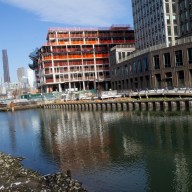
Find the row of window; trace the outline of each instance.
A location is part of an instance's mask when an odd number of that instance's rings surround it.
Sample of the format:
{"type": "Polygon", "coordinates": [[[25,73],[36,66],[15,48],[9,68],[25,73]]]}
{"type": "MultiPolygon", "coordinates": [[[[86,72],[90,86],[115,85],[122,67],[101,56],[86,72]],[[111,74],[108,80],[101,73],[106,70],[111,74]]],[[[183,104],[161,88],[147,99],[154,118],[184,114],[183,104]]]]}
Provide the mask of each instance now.
{"type": "Polygon", "coordinates": [[[122,76],[137,74],[148,71],[149,69],[148,59],[147,58],[143,58],[143,59],[136,62],[130,63],[125,65],[125,68],[122,68],[118,67],[112,70],[111,72],[112,76],[119,77],[124,77],[122,76]]]}
{"type": "Polygon", "coordinates": [[[189,22],[185,23],[182,23],[181,26],[181,33],[184,34],[190,32],[192,32],[192,20],[188,23],[189,22]]]}
{"type": "Polygon", "coordinates": [[[170,13],[171,11],[172,13],[176,13],[176,4],[174,2],[172,4],[168,3],[166,1],[165,8],[166,8],[166,13],[170,13]],[[172,8],[170,9],[170,7],[172,8]],[[172,10],[171,9],[172,9],[172,10]]]}
{"type": "Polygon", "coordinates": [[[154,34],[156,35],[152,38],[149,37],[151,36],[148,36],[144,38],[141,38],[137,39],[136,37],[136,46],[140,48],[148,48],[149,46],[158,45],[156,44],[161,44],[165,43],[165,35],[162,35],[161,37],[160,33],[158,37],[157,35],[159,34],[154,34]]]}
{"type": "Polygon", "coordinates": [[[179,7],[180,11],[183,10],[184,10],[190,5],[192,5],[192,1],[190,0],[180,0],[179,3],[179,7]],[[188,1],[188,5],[187,3],[188,1]]]}
{"type": "MultiPolygon", "coordinates": [[[[175,64],[176,68],[178,66],[182,66],[183,64],[183,55],[182,50],[177,50],[179,51],[175,51],[175,64]]],[[[171,54],[169,53],[164,53],[163,56],[163,64],[165,68],[167,68],[171,67],[171,54]]],[[[154,69],[160,69],[160,59],[159,55],[156,55],[153,57],[153,61],[154,69]]],[[[188,58],[189,65],[190,64],[192,64],[192,48],[189,48],[187,52],[188,58]]]]}
{"type": "MultiPolygon", "coordinates": [[[[150,71],[149,70],[149,62],[147,57],[140,59],[131,63],[128,63],[126,64],[122,67],[117,67],[113,69],[112,69],[111,73],[112,77],[117,77],[121,78],[126,76],[128,75],[141,74],[144,72],[150,71]]],[[[184,65],[183,60],[183,52],[182,50],[178,50],[174,52],[175,66],[172,66],[171,61],[172,60],[171,55],[172,57],[171,53],[168,52],[163,54],[162,60],[162,64],[161,65],[160,55],[154,55],[153,58],[153,68],[151,69],[157,69],[166,68],[183,66],[184,65]]],[[[188,63],[191,64],[192,64],[192,48],[188,48],[187,51],[188,63]]]]}

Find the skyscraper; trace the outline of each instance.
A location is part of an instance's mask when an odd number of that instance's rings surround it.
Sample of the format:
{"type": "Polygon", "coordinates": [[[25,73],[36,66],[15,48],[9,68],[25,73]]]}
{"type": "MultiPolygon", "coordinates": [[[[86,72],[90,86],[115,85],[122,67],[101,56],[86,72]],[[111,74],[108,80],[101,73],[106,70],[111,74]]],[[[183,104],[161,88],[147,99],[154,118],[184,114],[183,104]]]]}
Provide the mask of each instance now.
{"type": "Polygon", "coordinates": [[[136,49],[144,49],[149,47],[152,46],[160,44],[164,44],[165,46],[174,45],[175,41],[175,38],[178,37],[178,26],[177,21],[178,23],[177,15],[176,0],[132,0],[133,15],[134,23],[134,28],[136,44],[136,49]]]}
{"type": "Polygon", "coordinates": [[[26,78],[26,71],[24,67],[19,67],[17,70],[17,75],[19,83],[20,82],[24,82],[26,78]]]}
{"type": "Polygon", "coordinates": [[[10,80],[9,68],[8,59],[7,50],[5,49],[3,49],[2,52],[3,67],[4,75],[4,82],[8,82],[9,84],[10,80]]]}

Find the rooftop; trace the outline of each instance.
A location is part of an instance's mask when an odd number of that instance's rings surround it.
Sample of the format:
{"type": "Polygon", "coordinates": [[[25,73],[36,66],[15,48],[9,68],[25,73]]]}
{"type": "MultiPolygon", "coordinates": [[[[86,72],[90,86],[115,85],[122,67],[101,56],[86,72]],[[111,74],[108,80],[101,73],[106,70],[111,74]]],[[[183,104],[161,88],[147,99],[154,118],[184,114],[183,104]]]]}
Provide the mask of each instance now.
{"type": "Polygon", "coordinates": [[[77,31],[99,31],[114,30],[132,30],[134,29],[129,26],[131,25],[125,24],[121,24],[117,25],[113,25],[110,27],[72,27],[56,28],[50,28],[48,29],[48,33],[55,32],[62,32],[77,31]]]}

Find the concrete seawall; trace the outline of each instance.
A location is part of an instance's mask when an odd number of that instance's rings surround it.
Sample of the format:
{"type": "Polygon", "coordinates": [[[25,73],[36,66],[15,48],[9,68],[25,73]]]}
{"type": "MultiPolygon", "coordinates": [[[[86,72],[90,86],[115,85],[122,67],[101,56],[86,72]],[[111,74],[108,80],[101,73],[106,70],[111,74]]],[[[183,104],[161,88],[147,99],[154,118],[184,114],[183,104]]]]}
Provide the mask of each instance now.
{"type": "MultiPolygon", "coordinates": [[[[123,99],[119,100],[113,99],[115,100],[105,100],[87,101],[81,100],[83,101],[65,101],[67,102],[62,101],[42,102],[37,103],[32,105],[19,105],[15,106],[15,111],[19,110],[23,110],[39,108],[48,109],[61,108],[65,110],[72,111],[133,111],[137,110],[146,111],[192,111],[192,99],[175,99],[165,100],[161,99],[151,100],[133,100],[123,99]]],[[[11,107],[0,107],[0,111],[11,111],[11,107]]]]}
{"type": "Polygon", "coordinates": [[[178,111],[188,110],[192,110],[192,99],[175,99],[173,100],[144,100],[120,101],[115,101],[117,100],[111,101],[87,101],[70,102],[56,103],[42,104],[41,107],[46,109],[53,108],[62,108],[66,110],[81,111],[131,111],[135,110],[150,111],[175,111],[180,110],[178,111]]]}

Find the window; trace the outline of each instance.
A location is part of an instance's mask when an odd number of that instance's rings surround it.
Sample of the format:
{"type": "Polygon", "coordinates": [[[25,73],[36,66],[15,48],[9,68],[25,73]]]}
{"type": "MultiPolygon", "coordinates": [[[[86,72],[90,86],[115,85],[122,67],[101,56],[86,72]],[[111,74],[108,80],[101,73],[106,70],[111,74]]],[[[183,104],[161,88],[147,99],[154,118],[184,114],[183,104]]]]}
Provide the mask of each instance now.
{"type": "Polygon", "coordinates": [[[190,29],[192,32],[192,19],[190,22],[190,29]]]}
{"type": "Polygon", "coordinates": [[[176,3],[172,4],[172,9],[173,13],[176,13],[176,4],[174,4],[176,3]]]}
{"type": "Polygon", "coordinates": [[[169,26],[167,27],[168,35],[171,36],[171,27],[169,26]]]}
{"type": "Polygon", "coordinates": [[[168,37],[168,43],[171,44],[172,40],[172,38],[170,37],[168,37]]]}
{"type": "Polygon", "coordinates": [[[132,62],[129,66],[129,73],[132,74],[132,62]]]}
{"type": "Polygon", "coordinates": [[[186,23],[186,32],[188,32],[189,28],[188,23],[186,23]]]}
{"type": "Polygon", "coordinates": [[[139,62],[139,71],[141,74],[143,69],[141,60],[139,60],[138,64],[139,62]]]}
{"type": "Polygon", "coordinates": [[[176,15],[174,15],[172,16],[173,20],[173,23],[176,24],[177,24],[177,19],[176,15]]]}
{"type": "Polygon", "coordinates": [[[178,86],[180,87],[184,87],[184,71],[179,71],[178,74],[178,86]]]}
{"type": "Polygon", "coordinates": [[[175,62],[176,66],[180,66],[183,65],[182,52],[180,49],[179,51],[175,51],[175,62]]]}
{"type": "Polygon", "coordinates": [[[177,26],[174,26],[174,33],[177,37],[178,33],[177,26]]]}
{"type": "Polygon", "coordinates": [[[148,59],[146,58],[145,57],[143,61],[144,71],[148,71],[148,59]]]}
{"type": "Polygon", "coordinates": [[[161,75],[160,74],[156,74],[155,76],[156,80],[156,86],[157,88],[161,88],[161,83],[162,79],[161,81],[161,75]]]}
{"type": "Polygon", "coordinates": [[[181,25],[181,31],[183,35],[184,32],[184,24],[181,25]]]}
{"type": "Polygon", "coordinates": [[[164,53],[164,67],[166,68],[171,67],[170,58],[170,53],[164,53]]]}
{"type": "Polygon", "coordinates": [[[119,59],[121,59],[121,52],[118,52],[119,56],[119,59]]]}
{"type": "Polygon", "coordinates": [[[133,69],[135,75],[137,72],[137,63],[135,61],[133,64],[133,69]]]}
{"type": "Polygon", "coordinates": [[[169,13],[169,5],[170,4],[166,3],[166,13],[169,13]]]}
{"type": "Polygon", "coordinates": [[[125,65],[124,75],[126,75],[124,76],[128,75],[128,67],[129,66],[125,65]]]}
{"type": "Polygon", "coordinates": [[[170,24],[170,15],[168,15],[166,16],[167,22],[167,24],[170,24]]]}
{"type": "Polygon", "coordinates": [[[154,67],[155,69],[159,69],[160,67],[159,55],[155,55],[154,58],[154,67]]]}
{"type": "Polygon", "coordinates": [[[189,64],[192,64],[192,48],[189,48],[188,51],[188,60],[189,64]]]}

